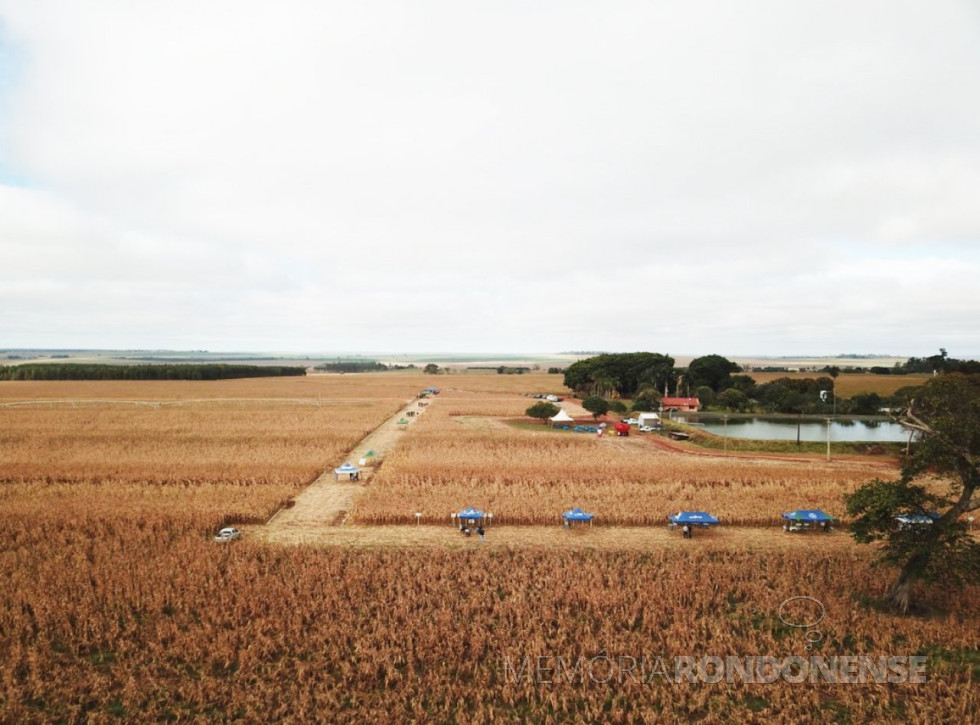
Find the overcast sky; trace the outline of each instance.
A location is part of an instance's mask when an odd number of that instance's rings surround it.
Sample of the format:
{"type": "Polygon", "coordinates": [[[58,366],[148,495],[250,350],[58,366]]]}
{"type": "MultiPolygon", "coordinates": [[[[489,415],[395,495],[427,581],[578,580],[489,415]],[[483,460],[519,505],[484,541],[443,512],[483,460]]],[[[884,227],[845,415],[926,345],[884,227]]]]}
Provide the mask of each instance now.
{"type": "Polygon", "coordinates": [[[975,0],[578,2],[563,0],[264,2],[196,0],[0,0],[0,347],[192,349],[289,352],[356,351],[558,352],[568,350],[653,351],[671,354],[790,355],[850,353],[980,356],[980,13],[975,0]]]}

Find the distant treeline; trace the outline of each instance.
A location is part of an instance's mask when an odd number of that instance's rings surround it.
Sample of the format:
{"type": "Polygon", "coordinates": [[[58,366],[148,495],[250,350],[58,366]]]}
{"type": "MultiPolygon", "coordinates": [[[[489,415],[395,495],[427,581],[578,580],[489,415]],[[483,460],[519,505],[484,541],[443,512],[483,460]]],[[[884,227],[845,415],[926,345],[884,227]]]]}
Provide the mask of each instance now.
{"type": "MultiPolygon", "coordinates": [[[[966,374],[980,374],[980,361],[974,360],[961,360],[948,357],[945,348],[940,348],[940,354],[927,357],[911,357],[904,363],[896,363],[893,367],[873,366],[867,368],[861,367],[833,368],[839,373],[850,373],[867,372],[880,375],[935,374],[955,372],[966,374]]],[[[823,368],[823,372],[831,372],[832,368],[828,366],[823,368]]]]}
{"type": "Polygon", "coordinates": [[[263,377],[298,376],[305,375],[305,368],[293,366],[265,366],[222,364],[167,364],[121,365],[77,363],[39,363],[11,366],[0,366],[0,380],[212,380],[263,377]]]}
{"type": "Polygon", "coordinates": [[[531,372],[531,368],[526,366],[510,366],[501,365],[497,366],[467,366],[466,370],[479,372],[486,371],[494,371],[498,374],[523,374],[531,372]]]}
{"type": "Polygon", "coordinates": [[[377,361],[352,361],[342,362],[339,361],[335,362],[326,362],[319,365],[315,366],[315,370],[327,372],[346,373],[375,372],[383,372],[389,370],[389,367],[377,361]]]}

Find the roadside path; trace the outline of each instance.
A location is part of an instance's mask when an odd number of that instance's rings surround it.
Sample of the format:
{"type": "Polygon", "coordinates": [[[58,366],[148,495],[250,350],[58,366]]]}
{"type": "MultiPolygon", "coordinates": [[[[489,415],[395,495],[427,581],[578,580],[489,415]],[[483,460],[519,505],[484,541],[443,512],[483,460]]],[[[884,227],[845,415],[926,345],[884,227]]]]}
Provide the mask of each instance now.
{"type": "Polygon", "coordinates": [[[300,543],[316,537],[325,528],[343,526],[356,499],[369,483],[373,472],[372,460],[381,460],[394,449],[400,438],[435,399],[430,398],[422,401],[413,398],[395,414],[358,443],[348,454],[344,460],[360,467],[359,482],[335,481],[334,469],[344,462],[339,461],[323,473],[311,484],[293,499],[295,505],[280,510],[263,526],[251,528],[250,532],[258,538],[274,543],[300,543]],[[366,466],[359,463],[370,450],[376,455],[366,459],[366,466]],[[398,424],[403,418],[408,424],[398,424]]]}

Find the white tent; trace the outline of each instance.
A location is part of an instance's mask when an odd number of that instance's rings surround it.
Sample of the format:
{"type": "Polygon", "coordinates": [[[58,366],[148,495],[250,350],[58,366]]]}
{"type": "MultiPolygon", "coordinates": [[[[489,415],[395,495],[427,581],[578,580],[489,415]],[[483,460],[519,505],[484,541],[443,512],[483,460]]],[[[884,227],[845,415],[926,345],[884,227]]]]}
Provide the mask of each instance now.
{"type": "Polygon", "coordinates": [[[574,419],[562,408],[557,414],[549,419],[552,424],[573,423],[574,419]]]}

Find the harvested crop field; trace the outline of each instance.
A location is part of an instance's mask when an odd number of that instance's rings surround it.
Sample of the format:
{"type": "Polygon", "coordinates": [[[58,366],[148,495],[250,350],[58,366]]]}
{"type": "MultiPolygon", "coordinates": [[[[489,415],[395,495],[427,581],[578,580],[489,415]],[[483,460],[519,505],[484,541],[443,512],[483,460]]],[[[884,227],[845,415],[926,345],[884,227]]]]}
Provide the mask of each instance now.
{"type": "Polygon", "coordinates": [[[0,668],[0,721],[9,722],[592,722],[972,721],[980,710],[976,653],[980,645],[979,589],[921,591],[929,616],[900,617],[878,611],[872,603],[891,583],[892,571],[875,566],[873,548],[856,546],[844,531],[796,536],[774,528],[773,512],[814,502],[839,512],[839,494],[869,477],[894,472],[880,461],[760,460],[693,455],[658,448],[640,436],[619,440],[514,429],[500,421],[520,416],[529,402],[505,375],[436,377],[443,390],[404,425],[395,422],[433,378],[407,373],[212,383],[0,384],[0,668]],[[676,681],[666,677],[676,658],[805,656],[923,657],[927,681],[886,683],[676,681]],[[312,482],[350,495],[350,517],[310,517],[291,529],[265,524],[297,510],[312,482]],[[663,525],[665,512],[690,503],[712,508],[724,525],[686,540],[663,525]],[[497,513],[483,540],[461,536],[447,515],[471,503],[497,513]],[[788,625],[780,613],[788,599],[817,599],[824,614],[818,629],[788,625]],[[361,482],[334,481],[333,467],[364,451],[370,440],[380,453],[361,482]],[[572,505],[596,508],[595,526],[560,527],[558,513],[572,505]],[[242,539],[222,544],[211,539],[218,526],[239,525],[242,539]]]}

